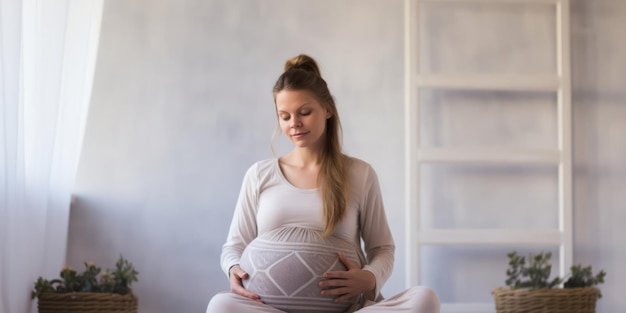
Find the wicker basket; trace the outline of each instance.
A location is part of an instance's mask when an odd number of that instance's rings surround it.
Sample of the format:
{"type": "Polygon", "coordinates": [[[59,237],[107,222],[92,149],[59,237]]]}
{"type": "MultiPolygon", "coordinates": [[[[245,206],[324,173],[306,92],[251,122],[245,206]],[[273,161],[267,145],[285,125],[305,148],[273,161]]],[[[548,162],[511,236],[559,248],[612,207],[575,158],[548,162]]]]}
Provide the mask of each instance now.
{"type": "Polygon", "coordinates": [[[110,293],[82,292],[65,293],[58,293],[46,292],[38,296],[38,313],[110,313],[114,312],[118,313],[137,313],[138,301],[137,297],[131,292],[125,295],[110,293]]]}
{"type": "Polygon", "coordinates": [[[596,313],[596,300],[601,292],[596,288],[567,288],[521,289],[497,288],[492,291],[495,299],[496,309],[497,313],[596,313]]]}

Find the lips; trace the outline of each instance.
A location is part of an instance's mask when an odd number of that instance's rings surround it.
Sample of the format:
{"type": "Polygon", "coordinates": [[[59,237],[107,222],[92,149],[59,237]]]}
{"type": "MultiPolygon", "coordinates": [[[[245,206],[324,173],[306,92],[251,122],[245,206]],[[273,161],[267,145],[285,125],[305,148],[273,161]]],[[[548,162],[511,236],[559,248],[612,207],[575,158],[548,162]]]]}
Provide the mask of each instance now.
{"type": "Polygon", "coordinates": [[[304,136],[310,132],[299,132],[301,133],[292,134],[292,137],[296,138],[300,138],[304,136]]]}

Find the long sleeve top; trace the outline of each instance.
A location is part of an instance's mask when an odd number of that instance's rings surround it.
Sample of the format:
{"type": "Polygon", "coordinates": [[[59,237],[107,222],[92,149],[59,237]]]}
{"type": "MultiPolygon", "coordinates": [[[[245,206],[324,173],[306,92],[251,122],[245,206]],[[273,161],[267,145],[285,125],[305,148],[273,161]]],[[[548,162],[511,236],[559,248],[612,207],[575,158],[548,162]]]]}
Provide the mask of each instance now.
{"type": "MultiPolygon", "coordinates": [[[[221,254],[221,266],[227,276],[231,266],[239,264],[241,255],[248,244],[258,236],[277,228],[287,226],[306,227],[323,231],[325,225],[322,201],[317,189],[302,189],[294,186],[286,179],[281,170],[278,159],[268,159],[253,164],[245,174],[228,235],[221,254]]],[[[333,235],[353,244],[356,249],[366,261],[362,269],[372,272],[376,279],[376,289],[364,295],[366,300],[377,301],[381,299],[380,290],[389,277],[393,269],[395,245],[387,221],[377,176],[372,167],[364,161],[350,157],[348,170],[350,191],[346,214],[334,230],[333,235]]]]}

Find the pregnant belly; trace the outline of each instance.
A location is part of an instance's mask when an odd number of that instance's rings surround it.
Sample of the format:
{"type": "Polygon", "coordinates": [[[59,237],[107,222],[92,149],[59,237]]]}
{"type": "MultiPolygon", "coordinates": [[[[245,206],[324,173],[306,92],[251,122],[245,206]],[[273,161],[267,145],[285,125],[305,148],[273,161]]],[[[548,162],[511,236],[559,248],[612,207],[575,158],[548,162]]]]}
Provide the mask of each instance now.
{"type": "Polygon", "coordinates": [[[321,288],[317,285],[326,271],[333,271],[346,270],[345,266],[338,260],[337,253],[341,251],[345,256],[361,268],[362,264],[357,251],[350,243],[335,237],[323,237],[320,231],[298,227],[283,227],[259,236],[247,246],[242,255],[240,267],[250,274],[250,278],[243,281],[244,287],[251,291],[260,295],[263,302],[274,307],[289,313],[322,312],[344,312],[355,303],[347,302],[336,303],[332,301],[333,297],[320,295],[321,288]]]}

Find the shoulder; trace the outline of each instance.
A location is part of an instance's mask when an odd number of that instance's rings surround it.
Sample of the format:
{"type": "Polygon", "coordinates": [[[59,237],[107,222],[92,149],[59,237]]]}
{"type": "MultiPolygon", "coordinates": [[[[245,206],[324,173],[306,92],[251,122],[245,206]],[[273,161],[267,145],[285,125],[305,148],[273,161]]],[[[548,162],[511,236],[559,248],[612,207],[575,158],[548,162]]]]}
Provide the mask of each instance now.
{"type": "Polygon", "coordinates": [[[376,173],[373,167],[367,162],[356,157],[346,156],[348,164],[348,172],[353,181],[367,181],[372,179],[372,178],[376,179],[376,173]]]}
{"type": "Polygon", "coordinates": [[[357,158],[351,157],[348,158],[349,166],[348,164],[349,187],[351,191],[351,197],[353,201],[356,201],[359,210],[365,210],[370,207],[370,205],[380,194],[380,189],[377,175],[373,167],[367,162],[357,158]]]}
{"type": "Polygon", "coordinates": [[[261,160],[256,162],[251,165],[249,170],[253,170],[259,172],[263,172],[267,171],[272,170],[277,161],[277,159],[273,158],[269,159],[267,159],[261,160]]]}
{"type": "Polygon", "coordinates": [[[252,164],[248,169],[245,176],[247,180],[252,180],[258,182],[264,182],[276,176],[277,172],[277,159],[273,158],[274,159],[267,159],[258,161],[252,164]]]}
{"type": "Polygon", "coordinates": [[[367,162],[361,159],[354,157],[345,155],[348,163],[348,167],[350,171],[356,170],[357,171],[374,171],[373,167],[367,162]]]}

